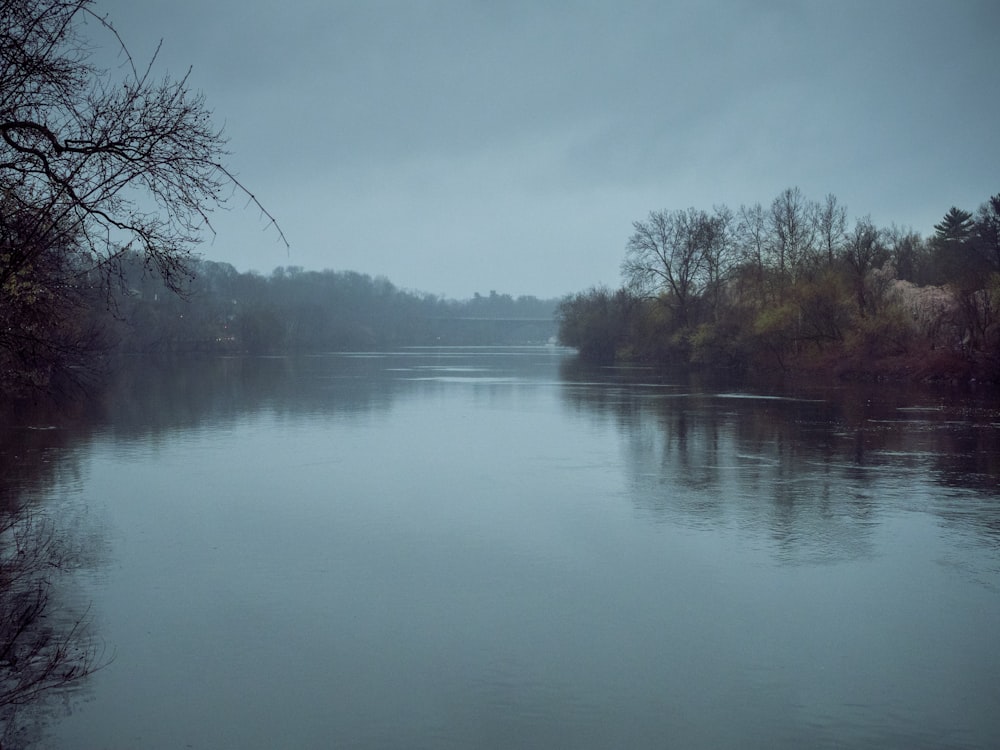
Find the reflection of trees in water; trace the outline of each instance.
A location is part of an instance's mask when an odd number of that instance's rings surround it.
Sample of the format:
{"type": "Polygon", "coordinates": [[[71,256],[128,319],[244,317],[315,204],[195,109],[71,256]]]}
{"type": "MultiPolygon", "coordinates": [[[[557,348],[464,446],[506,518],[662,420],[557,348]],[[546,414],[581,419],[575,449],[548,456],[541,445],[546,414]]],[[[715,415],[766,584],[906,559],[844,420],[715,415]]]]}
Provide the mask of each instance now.
{"type": "Polygon", "coordinates": [[[160,358],[136,358],[120,369],[116,380],[101,399],[103,412],[89,421],[112,426],[115,437],[135,437],[210,424],[219,426],[262,411],[277,416],[351,417],[389,409],[399,399],[439,386],[441,379],[470,376],[488,385],[492,379],[522,375],[526,366],[551,367],[551,355],[543,348],[518,347],[472,348],[427,347],[395,352],[263,357],[223,356],[160,358]]]}
{"type": "Polygon", "coordinates": [[[0,723],[0,747],[25,742],[26,718],[34,712],[24,710],[54,689],[76,683],[101,661],[92,630],[86,626],[86,602],[75,602],[66,583],[77,569],[93,564],[94,548],[102,546],[102,538],[84,538],[58,505],[58,497],[82,486],[87,444],[97,436],[125,444],[152,436],[167,439],[176,432],[208,424],[218,427],[256,413],[344,419],[389,408],[396,399],[440,386],[434,378],[474,375],[487,383],[500,374],[504,383],[524,367],[521,350],[497,350],[484,368],[482,350],[464,351],[455,349],[378,354],[289,357],[218,357],[127,360],[107,389],[88,400],[54,405],[4,405],[0,420],[0,723]]]}
{"type": "Polygon", "coordinates": [[[208,423],[220,424],[254,412],[350,414],[383,407],[387,402],[385,381],[376,375],[382,365],[365,358],[341,357],[335,368],[317,358],[214,358],[195,360],[133,360],[119,370],[115,381],[103,392],[70,404],[2,404],[0,416],[0,748],[25,746],[38,737],[53,695],[71,696],[66,688],[81,686],[84,678],[104,663],[106,654],[88,618],[88,602],[78,601],[70,584],[75,571],[96,566],[105,541],[100,533],[87,534],[86,520],[72,515],[71,504],[58,501],[82,486],[86,445],[98,435],[111,435],[115,440],[131,441],[137,436],[162,435],[208,423]]]}
{"type": "Polygon", "coordinates": [[[95,565],[104,541],[99,531],[92,534],[83,516],[51,501],[58,495],[82,486],[79,442],[89,436],[93,402],[69,404],[7,404],[0,418],[0,547],[0,746],[7,748],[25,745],[38,734],[50,697],[77,685],[105,660],[103,650],[87,620],[87,603],[76,600],[69,584],[74,571],[95,565]]]}
{"type": "Polygon", "coordinates": [[[635,492],[651,516],[667,521],[730,528],[769,540],[781,558],[790,561],[854,558],[868,553],[870,542],[866,521],[871,516],[870,491],[860,489],[829,463],[827,445],[802,434],[803,414],[799,405],[754,402],[746,399],[722,399],[693,394],[688,397],[650,403],[649,413],[641,414],[637,422],[645,436],[638,444],[628,432],[625,437],[635,492]]]}
{"type": "Polygon", "coordinates": [[[104,397],[105,421],[113,426],[116,435],[145,435],[210,423],[218,425],[263,411],[284,415],[318,414],[346,416],[387,408],[394,395],[391,380],[385,374],[385,360],[376,356],[320,355],[296,357],[225,357],[138,359],[124,367],[104,397]]]}
{"type": "Polygon", "coordinates": [[[40,729],[40,712],[49,696],[75,686],[105,662],[105,653],[89,625],[86,606],[79,606],[59,587],[71,573],[86,563],[90,552],[85,546],[89,540],[74,536],[64,524],[39,509],[7,506],[0,514],[0,746],[7,748],[27,744],[40,729]]]}
{"type": "Polygon", "coordinates": [[[293,396],[293,403],[302,399],[300,394],[289,392],[288,384],[294,380],[294,361],[283,357],[206,357],[202,358],[138,358],[129,362],[118,371],[116,379],[105,393],[105,419],[114,430],[116,437],[135,437],[194,427],[204,423],[224,424],[274,402],[285,402],[283,396],[293,396]]]}
{"type": "Polygon", "coordinates": [[[712,383],[710,389],[683,376],[588,368],[570,364],[563,371],[565,401],[575,409],[615,424],[623,437],[635,503],[652,519],[704,527],[733,528],[765,539],[787,561],[845,559],[868,554],[877,517],[886,508],[909,508],[917,497],[934,495],[935,485],[976,490],[983,502],[962,503],[966,514],[938,502],[923,508],[953,522],[956,517],[996,541],[1000,520],[996,489],[1000,475],[1000,414],[992,402],[948,394],[947,402],[935,391],[884,386],[814,390],[801,389],[796,398],[754,396],[729,390],[724,383],[712,383]]]}

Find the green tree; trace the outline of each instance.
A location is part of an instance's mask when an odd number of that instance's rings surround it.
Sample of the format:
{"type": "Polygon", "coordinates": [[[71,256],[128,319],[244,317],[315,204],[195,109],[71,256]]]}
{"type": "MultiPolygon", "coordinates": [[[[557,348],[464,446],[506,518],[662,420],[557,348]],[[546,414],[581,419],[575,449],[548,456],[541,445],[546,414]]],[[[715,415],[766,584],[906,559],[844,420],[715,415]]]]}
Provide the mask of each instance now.
{"type": "Polygon", "coordinates": [[[72,262],[72,256],[64,251],[77,240],[72,235],[60,232],[38,220],[34,213],[0,198],[0,263],[7,271],[0,275],[0,388],[6,396],[22,396],[34,390],[50,390],[64,385],[59,373],[72,367],[78,379],[89,374],[87,353],[100,341],[100,333],[91,315],[86,278],[72,262]]]}
{"type": "Polygon", "coordinates": [[[938,284],[952,284],[962,291],[972,291],[984,288],[991,268],[989,260],[979,252],[974,241],[974,231],[976,227],[972,213],[952,206],[939,224],[935,224],[930,280],[938,284]]]}
{"type": "Polygon", "coordinates": [[[577,348],[582,358],[596,362],[609,363],[614,361],[620,347],[627,341],[632,315],[636,300],[624,289],[613,292],[601,287],[570,296],[561,301],[557,309],[558,329],[558,338],[561,344],[577,348]]]}
{"type": "Polygon", "coordinates": [[[937,239],[956,242],[964,242],[971,236],[974,225],[972,214],[967,211],[952,206],[941,221],[934,225],[937,239]]]}

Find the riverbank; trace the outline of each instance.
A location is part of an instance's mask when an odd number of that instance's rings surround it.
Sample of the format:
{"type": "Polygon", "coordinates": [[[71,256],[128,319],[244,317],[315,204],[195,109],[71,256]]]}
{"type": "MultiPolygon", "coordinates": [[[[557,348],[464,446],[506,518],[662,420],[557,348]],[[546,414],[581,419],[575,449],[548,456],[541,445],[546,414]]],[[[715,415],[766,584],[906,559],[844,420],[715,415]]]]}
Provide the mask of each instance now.
{"type": "Polygon", "coordinates": [[[868,357],[840,352],[832,352],[825,356],[786,363],[785,371],[798,376],[821,379],[833,378],[839,381],[942,384],[960,386],[973,384],[995,386],[1000,385],[1000,358],[983,356],[975,357],[944,349],[903,353],[878,357],[868,357]]]}

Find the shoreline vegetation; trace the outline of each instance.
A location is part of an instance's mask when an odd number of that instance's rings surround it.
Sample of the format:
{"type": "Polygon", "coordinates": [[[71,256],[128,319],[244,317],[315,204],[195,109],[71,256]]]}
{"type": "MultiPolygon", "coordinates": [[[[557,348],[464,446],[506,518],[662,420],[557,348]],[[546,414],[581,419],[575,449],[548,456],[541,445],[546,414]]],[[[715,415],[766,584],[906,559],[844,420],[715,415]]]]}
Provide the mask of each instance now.
{"type": "Polygon", "coordinates": [[[144,63],[134,59],[109,18],[98,14],[90,0],[9,0],[1,17],[0,116],[0,386],[8,399],[56,394],[102,378],[108,354],[206,352],[265,354],[390,348],[409,345],[541,343],[557,338],[588,362],[675,365],[742,374],[791,373],[857,378],[997,382],[1000,377],[1000,194],[990,197],[974,213],[952,206],[927,240],[906,227],[876,227],[867,215],[848,223],[847,210],[832,193],[818,202],[789,187],[767,204],[651,211],[626,240],[620,289],[594,288],[556,301],[496,294],[459,302],[397,288],[386,279],[358,273],[279,268],[267,277],[201,258],[193,251],[212,228],[211,213],[241,195],[286,246],[285,234],[273,216],[227,166],[226,138],[189,79],[155,76],[156,54],[144,63]],[[92,51],[103,47],[120,55],[119,66],[102,66],[92,51]]]}
{"type": "Polygon", "coordinates": [[[876,227],[867,216],[848,226],[846,209],[830,194],[821,202],[808,201],[796,187],[782,192],[769,206],[714,207],[711,212],[695,209],[651,212],[646,220],[634,222],[622,265],[623,285],[615,290],[600,286],[565,298],[559,305],[559,341],[579,350],[581,358],[589,362],[683,366],[755,376],[868,381],[1000,384],[1000,194],[987,199],[975,214],[952,206],[927,240],[910,229],[876,227]]]}
{"type": "Polygon", "coordinates": [[[69,314],[38,338],[47,342],[66,342],[16,364],[8,351],[0,377],[9,396],[71,393],[79,386],[101,386],[111,368],[126,355],[165,356],[199,354],[260,355],[305,354],[333,351],[374,351],[406,346],[449,345],[492,345],[546,343],[554,339],[557,328],[555,312],[560,300],[503,294],[494,291],[465,300],[453,300],[397,288],[387,279],[349,271],[307,271],[299,267],[277,267],[268,277],[254,271],[239,273],[231,264],[200,260],[189,263],[190,280],[179,290],[173,290],[135,254],[121,259],[117,282],[110,291],[81,287],[69,314]]]}

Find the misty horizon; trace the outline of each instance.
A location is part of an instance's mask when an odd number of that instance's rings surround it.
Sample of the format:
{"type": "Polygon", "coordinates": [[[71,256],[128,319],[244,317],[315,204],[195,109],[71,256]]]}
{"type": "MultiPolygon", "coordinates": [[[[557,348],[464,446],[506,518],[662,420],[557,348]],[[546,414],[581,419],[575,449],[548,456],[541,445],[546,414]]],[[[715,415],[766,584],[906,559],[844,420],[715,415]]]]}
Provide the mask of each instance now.
{"type": "Polygon", "coordinates": [[[1000,24],[1000,7],[995,2],[685,3],[634,2],[577,6],[528,3],[297,2],[280,13],[247,3],[150,0],[140,4],[109,0],[96,6],[112,19],[138,61],[148,60],[162,39],[156,69],[178,74],[191,67],[190,85],[204,93],[218,125],[225,126],[233,168],[287,231],[291,251],[236,198],[231,210],[212,215],[218,233],[201,248],[207,258],[265,272],[279,265],[347,269],[389,278],[402,287],[459,298],[492,288],[541,297],[561,296],[597,285],[618,286],[620,262],[632,225],[652,211],[763,203],[793,186],[815,201],[834,193],[853,221],[868,214],[876,225],[910,228],[925,236],[952,204],[971,212],[998,189],[1000,101],[991,95],[1000,54],[993,32],[1000,24]]]}

